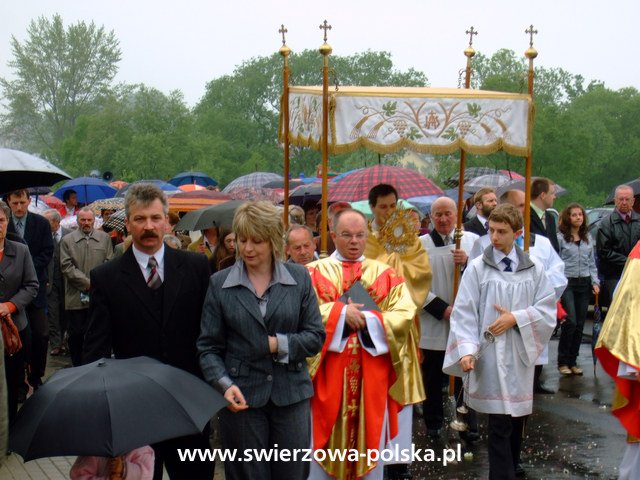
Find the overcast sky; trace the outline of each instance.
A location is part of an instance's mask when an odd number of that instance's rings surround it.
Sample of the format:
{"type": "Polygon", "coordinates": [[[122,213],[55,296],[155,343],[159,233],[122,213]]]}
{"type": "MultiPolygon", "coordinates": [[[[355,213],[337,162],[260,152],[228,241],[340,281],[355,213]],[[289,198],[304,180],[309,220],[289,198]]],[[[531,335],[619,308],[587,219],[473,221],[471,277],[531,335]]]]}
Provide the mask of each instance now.
{"type": "Polygon", "coordinates": [[[413,67],[426,73],[432,86],[457,87],[458,71],[466,64],[462,52],[468,41],[465,32],[472,24],[480,34],[473,40],[475,49],[489,55],[501,48],[511,49],[520,54],[529,46],[524,30],[531,22],[540,33],[533,39],[539,54],[536,64],[548,67],[560,67],[586,78],[602,80],[612,89],[628,86],[640,87],[640,61],[634,57],[639,36],[640,0],[532,0],[525,2],[514,0],[439,0],[369,1],[353,0],[279,0],[224,1],[220,0],[2,0],[0,7],[0,76],[9,77],[10,37],[24,39],[29,21],[41,15],[60,14],[66,25],[81,20],[92,21],[115,32],[123,54],[117,80],[129,83],[143,83],[167,93],[175,88],[182,91],[188,104],[193,106],[204,93],[207,81],[233,71],[242,61],[276,52],[281,45],[278,30],[283,22],[288,30],[287,43],[292,50],[315,49],[323,42],[319,25],[325,18],[333,26],[328,41],[337,55],[347,55],[369,49],[390,51],[396,67],[402,70],[413,67]]]}

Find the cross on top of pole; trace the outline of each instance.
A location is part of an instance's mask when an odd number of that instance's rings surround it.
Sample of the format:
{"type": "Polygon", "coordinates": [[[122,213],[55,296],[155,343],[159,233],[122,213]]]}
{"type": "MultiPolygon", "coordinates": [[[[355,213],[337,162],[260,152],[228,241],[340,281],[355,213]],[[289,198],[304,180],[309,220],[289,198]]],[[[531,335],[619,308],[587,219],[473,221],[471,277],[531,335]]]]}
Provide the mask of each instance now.
{"type": "Polygon", "coordinates": [[[470,36],[469,41],[469,47],[472,47],[473,40],[473,36],[478,34],[478,33],[476,30],[475,31],[473,26],[471,26],[470,29],[465,32],[467,34],[470,36]]]}
{"type": "Polygon", "coordinates": [[[324,20],[323,24],[322,24],[318,27],[323,30],[324,30],[324,41],[326,44],[327,40],[327,30],[331,30],[332,28],[332,26],[328,24],[327,20],[324,20]]]}
{"type": "Polygon", "coordinates": [[[538,34],[538,30],[533,28],[535,27],[531,24],[529,28],[525,30],[525,33],[530,35],[530,47],[533,47],[533,35],[538,34]]]}
{"type": "Polygon", "coordinates": [[[283,24],[281,24],[281,28],[277,31],[282,34],[282,41],[283,47],[286,43],[285,35],[288,31],[283,24]]]}

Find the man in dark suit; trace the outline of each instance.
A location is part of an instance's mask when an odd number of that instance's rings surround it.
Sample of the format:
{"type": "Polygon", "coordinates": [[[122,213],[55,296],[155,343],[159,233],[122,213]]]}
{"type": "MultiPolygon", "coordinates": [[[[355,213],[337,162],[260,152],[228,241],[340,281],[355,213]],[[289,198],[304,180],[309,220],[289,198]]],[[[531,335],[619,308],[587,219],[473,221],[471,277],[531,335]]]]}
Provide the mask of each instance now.
{"type": "Polygon", "coordinates": [[[71,232],[60,225],[61,217],[58,211],[54,209],[48,209],[43,212],[43,215],[49,222],[54,243],[54,251],[53,258],[49,265],[48,273],[49,281],[47,288],[47,312],[49,323],[49,340],[52,348],[50,352],[52,356],[56,356],[64,354],[65,349],[65,334],[67,330],[67,324],[64,309],[64,286],[62,273],[60,263],[60,242],[63,236],[71,232]]]}
{"type": "Polygon", "coordinates": [[[557,237],[557,231],[556,220],[553,214],[546,210],[552,208],[556,197],[556,187],[548,178],[539,177],[532,181],[531,190],[530,232],[547,237],[551,243],[556,252],[559,252],[559,245],[557,237]]]}
{"type": "MultiPolygon", "coordinates": [[[[199,334],[202,309],[208,285],[209,271],[206,256],[167,248],[162,244],[167,223],[168,203],[165,195],[158,187],[148,184],[139,184],[130,188],[125,199],[126,226],[132,237],[132,245],[123,255],[92,270],[90,277],[90,320],[85,338],[83,362],[87,363],[111,355],[112,349],[116,358],[127,358],[144,355],[154,358],[202,377],[197,358],[196,343],[199,334]]],[[[176,449],[195,448],[206,449],[210,447],[207,427],[203,433],[179,438],[152,445],[156,458],[154,479],[161,479],[163,463],[172,479],[212,480],[215,462],[180,462],[176,449]]]]}
{"type": "Polygon", "coordinates": [[[463,224],[464,230],[474,233],[480,236],[486,235],[488,230],[488,219],[491,212],[497,205],[497,197],[494,188],[485,187],[477,191],[474,196],[474,203],[477,214],[477,216],[463,224]]]}
{"type": "Polygon", "coordinates": [[[49,223],[43,216],[28,212],[30,201],[28,190],[22,189],[11,192],[7,195],[7,201],[12,213],[8,231],[21,236],[28,245],[39,283],[38,295],[26,310],[27,315],[31,329],[31,353],[27,352],[30,369],[27,380],[35,390],[42,384],[42,378],[45,372],[48,353],[49,330],[46,313],[48,273],[48,268],[53,256],[54,246],[49,223]]]}

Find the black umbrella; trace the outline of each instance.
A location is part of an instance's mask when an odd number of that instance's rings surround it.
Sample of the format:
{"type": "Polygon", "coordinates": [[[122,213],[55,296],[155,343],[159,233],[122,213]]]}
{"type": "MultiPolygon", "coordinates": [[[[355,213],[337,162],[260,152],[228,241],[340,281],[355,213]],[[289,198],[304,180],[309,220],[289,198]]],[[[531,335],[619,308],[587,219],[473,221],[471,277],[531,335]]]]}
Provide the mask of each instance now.
{"type": "MultiPolygon", "coordinates": [[[[262,186],[262,188],[280,189],[284,188],[284,179],[278,180],[271,181],[262,186]]],[[[292,190],[304,184],[303,180],[295,180],[289,179],[289,189],[292,190]]]]}
{"type": "Polygon", "coordinates": [[[227,202],[218,204],[202,209],[189,212],[182,217],[174,229],[179,230],[188,230],[190,231],[203,230],[214,227],[231,226],[236,209],[241,205],[247,201],[244,200],[232,200],[227,202]]]}
{"type": "Polygon", "coordinates": [[[302,185],[296,188],[291,192],[289,196],[289,200],[291,204],[299,205],[303,205],[309,201],[317,201],[321,199],[322,191],[322,184],[318,182],[316,183],[310,183],[302,185]]]}
{"type": "MultiPolygon", "coordinates": [[[[640,178],[635,179],[624,184],[625,185],[630,186],[633,190],[634,197],[640,196],[640,178]]],[[[605,204],[613,204],[614,202],[615,191],[615,187],[614,190],[610,193],[605,202],[605,204]]]]}
{"type": "Polygon", "coordinates": [[[138,357],[125,360],[103,359],[84,366],[60,370],[29,398],[20,411],[10,433],[9,448],[22,456],[25,461],[44,457],[78,455],[116,457],[142,446],[173,438],[201,432],[213,415],[227,404],[226,400],[214,389],[194,375],[147,357],[138,357]]]}
{"type": "Polygon", "coordinates": [[[4,148],[0,148],[0,193],[4,193],[23,188],[38,186],[47,186],[52,185],[57,182],[71,178],[67,173],[52,164],[42,159],[30,154],[16,150],[4,148]]]}

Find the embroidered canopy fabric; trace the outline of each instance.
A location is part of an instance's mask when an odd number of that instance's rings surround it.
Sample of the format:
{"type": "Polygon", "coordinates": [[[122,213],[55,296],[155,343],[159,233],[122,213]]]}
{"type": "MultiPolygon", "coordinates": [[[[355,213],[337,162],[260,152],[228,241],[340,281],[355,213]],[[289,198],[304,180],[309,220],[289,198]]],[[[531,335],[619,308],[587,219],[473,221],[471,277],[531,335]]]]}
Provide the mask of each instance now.
{"type": "MultiPolygon", "coordinates": [[[[380,153],[389,153],[405,148],[424,153],[445,154],[461,149],[473,154],[487,154],[502,150],[515,155],[526,156],[530,150],[533,109],[530,95],[466,89],[407,87],[340,87],[337,91],[329,89],[329,152],[333,154],[348,152],[364,147],[380,153]]],[[[322,87],[289,87],[289,106],[290,110],[289,135],[291,145],[320,149],[322,129],[322,87]]],[[[281,139],[284,128],[281,117],[280,133],[281,139]]]]}

